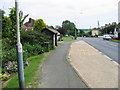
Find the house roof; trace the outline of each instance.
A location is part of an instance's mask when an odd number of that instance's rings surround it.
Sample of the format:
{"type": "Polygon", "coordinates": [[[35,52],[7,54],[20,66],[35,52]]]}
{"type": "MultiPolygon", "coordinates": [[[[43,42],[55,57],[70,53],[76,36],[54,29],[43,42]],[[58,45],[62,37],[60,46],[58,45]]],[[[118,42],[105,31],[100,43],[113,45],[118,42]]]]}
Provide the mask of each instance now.
{"type": "Polygon", "coordinates": [[[25,23],[22,27],[24,29],[32,30],[33,26],[34,26],[35,20],[31,18],[29,18],[29,21],[25,23]]]}
{"type": "Polygon", "coordinates": [[[24,29],[28,28],[24,25],[21,27],[24,29]]]}
{"type": "Polygon", "coordinates": [[[24,24],[26,27],[33,27],[35,22],[35,20],[31,18],[29,18],[29,21],[24,24]]]}

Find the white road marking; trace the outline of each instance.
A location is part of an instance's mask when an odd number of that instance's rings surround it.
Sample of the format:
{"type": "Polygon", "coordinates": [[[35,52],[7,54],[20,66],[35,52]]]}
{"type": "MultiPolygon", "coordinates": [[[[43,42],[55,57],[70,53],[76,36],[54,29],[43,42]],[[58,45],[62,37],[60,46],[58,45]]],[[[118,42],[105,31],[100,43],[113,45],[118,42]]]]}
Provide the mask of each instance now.
{"type": "Polygon", "coordinates": [[[110,44],[108,45],[115,46],[119,46],[115,44],[110,44]]]}

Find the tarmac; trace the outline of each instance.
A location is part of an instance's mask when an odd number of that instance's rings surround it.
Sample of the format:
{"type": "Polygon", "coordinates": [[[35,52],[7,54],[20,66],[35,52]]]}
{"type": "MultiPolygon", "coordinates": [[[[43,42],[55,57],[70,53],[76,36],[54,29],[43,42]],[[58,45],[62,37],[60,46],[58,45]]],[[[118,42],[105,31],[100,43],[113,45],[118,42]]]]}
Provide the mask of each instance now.
{"type": "Polygon", "coordinates": [[[82,40],[76,42],[73,42],[71,45],[68,56],[68,59],[70,63],[78,74],[87,85],[90,88],[117,88],[119,87],[118,82],[119,80],[118,76],[119,64],[107,56],[103,54],[103,53],[99,51],[82,40]]]}
{"type": "MultiPolygon", "coordinates": [[[[53,51],[45,58],[44,63],[42,67],[42,74],[38,74],[41,75],[41,79],[43,80],[39,81],[42,83],[39,84],[39,88],[85,88],[85,90],[89,90],[87,86],[81,79],[77,73],[75,72],[74,68],[72,68],[70,64],[66,59],[67,54],[68,56],[68,51],[70,46],[72,42],[64,42],[63,44],[58,47],[53,51]]],[[[40,73],[40,70],[39,71],[40,73]]]]}

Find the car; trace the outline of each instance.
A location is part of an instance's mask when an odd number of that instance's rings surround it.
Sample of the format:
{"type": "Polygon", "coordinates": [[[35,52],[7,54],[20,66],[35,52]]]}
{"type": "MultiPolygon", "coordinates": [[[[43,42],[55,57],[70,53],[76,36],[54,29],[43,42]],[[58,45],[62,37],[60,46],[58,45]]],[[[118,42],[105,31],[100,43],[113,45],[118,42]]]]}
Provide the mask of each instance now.
{"type": "Polygon", "coordinates": [[[110,35],[104,35],[103,38],[103,40],[110,40],[111,39],[110,35]]]}

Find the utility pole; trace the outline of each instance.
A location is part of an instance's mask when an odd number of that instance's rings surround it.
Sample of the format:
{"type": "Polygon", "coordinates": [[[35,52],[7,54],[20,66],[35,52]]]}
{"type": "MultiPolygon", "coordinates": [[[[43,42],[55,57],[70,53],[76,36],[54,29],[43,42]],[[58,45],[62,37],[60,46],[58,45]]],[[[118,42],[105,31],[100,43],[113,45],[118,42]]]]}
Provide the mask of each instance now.
{"type": "Polygon", "coordinates": [[[19,84],[20,89],[21,88],[25,88],[24,79],[24,71],[23,58],[22,45],[20,41],[20,36],[19,23],[19,13],[18,4],[18,0],[15,0],[16,16],[17,30],[17,42],[16,46],[17,50],[17,56],[18,70],[19,84]]]}

